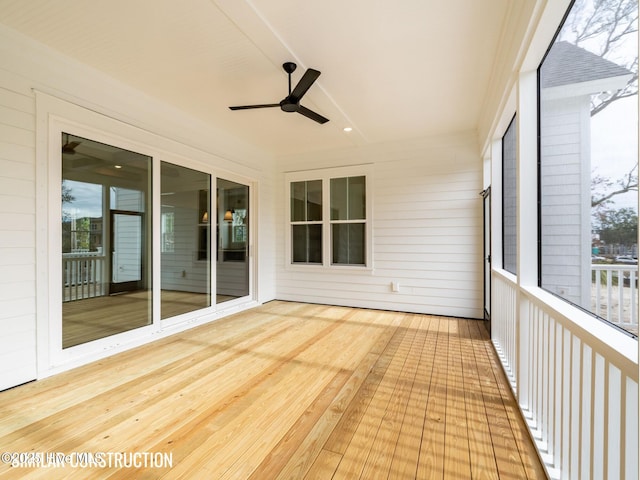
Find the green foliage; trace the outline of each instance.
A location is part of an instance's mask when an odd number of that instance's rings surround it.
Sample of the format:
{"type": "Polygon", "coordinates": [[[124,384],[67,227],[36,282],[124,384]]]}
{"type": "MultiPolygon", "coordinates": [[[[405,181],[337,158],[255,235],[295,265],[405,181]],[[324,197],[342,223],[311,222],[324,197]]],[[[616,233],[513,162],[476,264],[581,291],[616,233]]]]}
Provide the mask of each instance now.
{"type": "Polygon", "coordinates": [[[638,216],[635,210],[631,208],[621,208],[616,210],[606,210],[600,211],[597,215],[598,228],[601,240],[610,245],[633,245],[637,243],[638,221],[638,216]]]}

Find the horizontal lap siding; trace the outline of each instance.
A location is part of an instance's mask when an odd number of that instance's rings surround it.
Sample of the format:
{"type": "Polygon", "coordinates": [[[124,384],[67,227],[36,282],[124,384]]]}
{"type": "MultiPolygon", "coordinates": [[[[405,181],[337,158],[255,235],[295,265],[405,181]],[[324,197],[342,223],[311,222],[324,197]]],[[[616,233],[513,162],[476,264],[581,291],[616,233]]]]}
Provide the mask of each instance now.
{"type": "Polygon", "coordinates": [[[587,146],[583,122],[584,109],[588,107],[588,97],[546,101],[542,103],[541,136],[542,161],[541,176],[542,201],[541,206],[542,221],[541,228],[542,243],[541,260],[543,287],[552,292],[557,293],[563,292],[563,297],[576,304],[585,306],[590,300],[590,286],[582,281],[584,273],[581,269],[586,257],[588,263],[589,250],[585,251],[585,245],[590,244],[589,231],[582,228],[589,219],[583,208],[586,195],[590,195],[589,189],[583,187],[584,177],[589,171],[587,146]]]}
{"type": "Polygon", "coordinates": [[[35,344],[36,333],[35,224],[35,110],[33,97],[0,86],[0,333],[0,390],[31,380],[36,377],[35,344]]]}
{"type": "MultiPolygon", "coordinates": [[[[277,299],[294,300],[394,310],[478,318],[482,316],[482,204],[480,198],[482,166],[473,135],[460,135],[455,138],[409,142],[401,144],[331,153],[325,156],[321,153],[301,158],[285,158],[281,166],[283,171],[312,169],[318,166],[334,166],[373,163],[373,181],[368,193],[373,200],[373,272],[303,270],[299,267],[287,268],[284,250],[286,229],[279,235],[277,299]],[[391,282],[399,282],[400,292],[391,292],[391,282]]],[[[283,224],[288,201],[282,193],[279,221],[283,224]]]]}
{"type": "MultiPolygon", "coordinates": [[[[36,252],[39,260],[57,252],[47,252],[47,234],[58,230],[50,223],[48,232],[36,219],[36,202],[46,210],[38,212],[47,218],[46,200],[49,187],[59,192],[59,186],[49,185],[45,178],[40,178],[36,196],[36,115],[35,96],[43,100],[43,120],[50,105],[55,105],[56,115],[66,121],[75,122],[88,128],[106,128],[109,133],[155,148],[172,156],[210,165],[215,171],[255,181],[253,218],[258,226],[250,233],[254,237],[251,253],[260,260],[253,279],[253,288],[258,290],[260,302],[274,299],[274,255],[275,223],[271,217],[273,210],[274,160],[269,154],[226,134],[223,129],[204,122],[98,71],[79,63],[0,25],[0,389],[7,388],[67,366],[55,365],[49,352],[55,349],[47,343],[49,333],[59,327],[59,315],[47,311],[48,296],[57,283],[47,284],[50,266],[44,260],[36,265],[36,252]],[[39,365],[36,373],[36,298],[42,308],[38,309],[39,365]],[[255,240],[259,232],[260,246],[255,240]]],[[[180,279],[182,270],[187,270],[187,279],[199,273],[183,267],[172,272],[180,279]]],[[[88,357],[72,359],[69,365],[88,361],[88,357]]],[[[37,141],[39,146],[47,146],[45,135],[37,141]]],[[[123,349],[129,345],[114,343],[114,348],[123,349]]],[[[153,334],[144,340],[156,339],[153,334]]]]}

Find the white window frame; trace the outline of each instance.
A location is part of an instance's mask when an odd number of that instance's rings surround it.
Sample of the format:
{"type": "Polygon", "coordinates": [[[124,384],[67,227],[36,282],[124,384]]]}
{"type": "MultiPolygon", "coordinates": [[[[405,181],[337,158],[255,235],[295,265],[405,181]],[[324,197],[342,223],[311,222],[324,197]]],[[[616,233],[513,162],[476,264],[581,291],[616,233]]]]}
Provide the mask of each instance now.
{"type": "MultiPolygon", "coordinates": [[[[36,320],[37,378],[43,378],[150,342],[163,337],[207,323],[217,318],[257,305],[257,280],[255,276],[257,261],[253,246],[257,237],[257,180],[216,167],[212,155],[135,127],[119,120],[36,90],[36,226],[37,265],[49,265],[37,272],[37,306],[39,313],[36,320]],[[61,148],[63,131],[152,157],[152,208],[151,219],[153,227],[151,270],[153,298],[151,324],[64,349],[62,343],[61,307],[62,303],[61,215],[60,189],[61,181],[61,148]],[[248,186],[251,212],[249,231],[249,295],[167,319],[160,318],[161,258],[160,227],[161,223],[160,166],[162,161],[207,173],[212,179],[225,178],[248,186]]],[[[214,298],[217,290],[215,263],[211,260],[211,291],[214,298]]],[[[211,253],[216,249],[216,236],[211,234],[211,253]]]]}
{"type": "MultiPolygon", "coordinates": [[[[285,246],[285,267],[288,269],[304,271],[318,270],[323,271],[334,271],[339,270],[360,272],[373,270],[372,186],[373,182],[372,165],[356,165],[358,166],[341,167],[291,172],[285,174],[285,246]],[[350,221],[330,221],[330,180],[334,178],[356,177],[364,175],[365,179],[366,218],[364,219],[365,229],[365,265],[332,264],[332,245],[331,228],[333,223],[354,223],[350,221]],[[322,180],[322,221],[313,223],[321,223],[323,227],[322,236],[322,263],[292,263],[292,231],[291,208],[291,183],[296,182],[307,181],[322,180]]],[[[355,223],[361,223],[360,219],[355,223]]]]}

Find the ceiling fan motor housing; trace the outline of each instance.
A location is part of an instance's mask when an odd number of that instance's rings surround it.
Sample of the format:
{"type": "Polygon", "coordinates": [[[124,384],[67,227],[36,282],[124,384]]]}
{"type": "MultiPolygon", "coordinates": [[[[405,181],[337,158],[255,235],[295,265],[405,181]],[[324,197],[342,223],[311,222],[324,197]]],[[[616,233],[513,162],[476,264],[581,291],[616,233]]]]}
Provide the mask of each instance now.
{"type": "Polygon", "coordinates": [[[298,111],[299,106],[297,102],[294,102],[287,97],[280,102],[280,106],[283,111],[288,112],[294,112],[298,111]]]}

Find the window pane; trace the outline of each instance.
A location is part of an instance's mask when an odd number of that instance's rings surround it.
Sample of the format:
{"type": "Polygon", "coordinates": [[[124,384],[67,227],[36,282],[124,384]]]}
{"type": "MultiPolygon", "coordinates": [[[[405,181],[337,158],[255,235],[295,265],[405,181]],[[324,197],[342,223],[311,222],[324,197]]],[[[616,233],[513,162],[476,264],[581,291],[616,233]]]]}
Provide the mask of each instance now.
{"type": "Polygon", "coordinates": [[[306,181],[307,187],[307,221],[322,221],[322,180],[306,181]]]}
{"type": "Polygon", "coordinates": [[[517,214],[517,202],[516,155],[517,140],[516,129],[516,118],[514,118],[503,136],[502,143],[503,171],[503,268],[511,273],[516,274],[517,264],[517,226],[516,222],[517,214]]]}
{"type": "Polygon", "coordinates": [[[543,288],[625,329],[630,329],[629,323],[637,324],[637,318],[630,318],[638,298],[636,289],[637,267],[637,180],[638,154],[637,69],[637,2],[623,2],[615,12],[610,3],[576,0],[539,70],[540,110],[540,283],[543,288]]]}
{"type": "Polygon", "coordinates": [[[365,176],[354,177],[332,178],[330,182],[331,198],[331,220],[361,220],[366,218],[366,207],[365,176]]]}
{"type": "Polygon", "coordinates": [[[291,182],[291,221],[306,221],[306,182],[291,182]]]}
{"type": "Polygon", "coordinates": [[[211,305],[210,280],[210,192],[211,176],[205,173],[161,161],[161,247],[161,318],[164,319],[207,307],[211,305]]]}
{"type": "Polygon", "coordinates": [[[307,225],[308,233],[308,263],[322,263],[322,225],[315,224],[313,225],[307,225]]]}
{"type": "Polygon", "coordinates": [[[330,183],[331,209],[331,220],[348,220],[347,182],[348,178],[344,177],[345,178],[331,178],[330,183]]]}
{"type": "Polygon", "coordinates": [[[365,180],[365,176],[360,176],[358,177],[351,177],[348,179],[349,207],[349,220],[360,220],[366,218],[366,203],[365,180]]]}
{"type": "Polygon", "coordinates": [[[306,256],[307,248],[307,225],[292,225],[292,261],[295,263],[307,263],[307,254],[306,256]]]}
{"type": "Polygon", "coordinates": [[[349,256],[349,233],[348,228],[349,224],[332,224],[332,263],[337,264],[348,264],[349,256]]]}
{"type": "Polygon", "coordinates": [[[292,225],[292,259],[293,263],[322,263],[322,225],[315,224],[311,225],[292,225]]]}
{"type": "Polygon", "coordinates": [[[152,322],[151,313],[151,157],[62,132],[62,275],[62,349],[71,347],[148,325],[152,322]]]}
{"type": "Polygon", "coordinates": [[[221,303],[245,296],[250,294],[248,249],[249,243],[249,186],[224,179],[217,178],[217,223],[218,227],[217,244],[216,289],[216,303],[221,303]]]}
{"type": "Polygon", "coordinates": [[[322,180],[314,180],[312,181],[292,182],[290,187],[291,193],[291,221],[297,222],[302,221],[322,221],[322,180]]]}
{"type": "Polygon", "coordinates": [[[361,223],[341,223],[332,225],[332,264],[358,265],[365,265],[365,224],[361,223]]]}
{"type": "Polygon", "coordinates": [[[162,208],[161,221],[161,253],[170,253],[174,252],[174,227],[175,219],[174,212],[170,211],[163,204],[162,208]]]}

